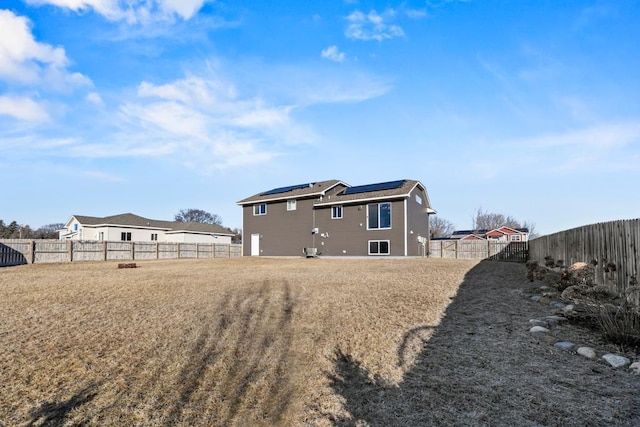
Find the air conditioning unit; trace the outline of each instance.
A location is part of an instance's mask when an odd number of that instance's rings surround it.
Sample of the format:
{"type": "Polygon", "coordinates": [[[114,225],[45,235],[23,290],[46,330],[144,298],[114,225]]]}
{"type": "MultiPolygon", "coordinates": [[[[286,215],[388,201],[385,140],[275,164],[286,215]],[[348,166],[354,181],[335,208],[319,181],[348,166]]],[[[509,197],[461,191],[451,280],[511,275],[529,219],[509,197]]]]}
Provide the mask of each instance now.
{"type": "Polygon", "coordinates": [[[304,251],[305,257],[309,258],[312,257],[314,258],[318,256],[317,252],[317,248],[304,248],[304,251]]]}

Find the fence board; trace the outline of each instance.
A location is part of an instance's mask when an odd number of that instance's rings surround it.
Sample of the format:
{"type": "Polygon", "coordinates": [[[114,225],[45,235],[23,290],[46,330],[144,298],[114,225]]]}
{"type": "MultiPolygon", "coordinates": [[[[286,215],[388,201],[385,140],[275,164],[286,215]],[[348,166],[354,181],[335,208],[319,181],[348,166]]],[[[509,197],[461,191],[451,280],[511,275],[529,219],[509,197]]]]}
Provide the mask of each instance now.
{"type": "Polygon", "coordinates": [[[440,258],[473,259],[486,259],[512,261],[525,262],[527,258],[527,242],[504,242],[484,240],[475,240],[471,241],[459,240],[436,240],[429,243],[431,257],[440,258]]]}
{"type": "MultiPolygon", "coordinates": [[[[587,262],[596,261],[595,276],[596,283],[606,285],[612,290],[619,292],[626,292],[634,280],[638,280],[640,261],[640,253],[638,249],[640,245],[640,219],[632,219],[593,224],[572,229],[534,239],[529,242],[529,258],[543,263],[544,257],[550,256],[557,260],[563,260],[566,265],[578,262],[587,262]],[[605,265],[610,262],[616,265],[615,271],[605,272],[605,265]]],[[[635,292],[632,296],[636,303],[640,303],[640,292],[635,292]]]]}
{"type": "Polygon", "coordinates": [[[175,243],[141,242],[82,241],[37,240],[15,239],[1,239],[0,244],[0,267],[34,263],[51,263],[85,261],[170,259],[187,258],[219,258],[242,257],[242,246],[237,244],[175,243]]]}

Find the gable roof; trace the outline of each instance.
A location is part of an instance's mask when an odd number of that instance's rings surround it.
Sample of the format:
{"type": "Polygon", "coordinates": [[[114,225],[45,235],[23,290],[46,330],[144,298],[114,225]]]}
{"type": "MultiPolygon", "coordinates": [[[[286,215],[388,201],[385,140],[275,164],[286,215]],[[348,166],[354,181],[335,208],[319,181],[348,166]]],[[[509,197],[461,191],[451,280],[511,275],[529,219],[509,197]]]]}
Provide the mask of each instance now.
{"type": "Polygon", "coordinates": [[[305,198],[324,195],[326,191],[327,191],[339,184],[349,186],[342,181],[333,179],[324,181],[314,182],[307,184],[275,188],[274,189],[262,192],[236,202],[239,205],[251,204],[261,202],[266,202],[282,200],[298,198],[305,198]]]}
{"type": "Polygon", "coordinates": [[[106,217],[93,217],[89,216],[73,215],[65,225],[69,224],[73,218],[85,226],[117,226],[156,229],[162,229],[169,233],[175,233],[184,232],[213,234],[233,236],[233,233],[228,229],[222,226],[215,224],[207,224],[192,222],[177,222],[149,219],[130,213],[125,213],[106,217]]]}
{"type": "Polygon", "coordinates": [[[426,208],[430,209],[430,204],[425,188],[419,181],[405,179],[396,181],[375,184],[371,184],[355,187],[350,187],[336,194],[331,195],[315,204],[315,206],[324,206],[338,204],[363,202],[372,200],[393,199],[408,197],[417,186],[424,192],[427,199],[424,201],[426,208]]]}

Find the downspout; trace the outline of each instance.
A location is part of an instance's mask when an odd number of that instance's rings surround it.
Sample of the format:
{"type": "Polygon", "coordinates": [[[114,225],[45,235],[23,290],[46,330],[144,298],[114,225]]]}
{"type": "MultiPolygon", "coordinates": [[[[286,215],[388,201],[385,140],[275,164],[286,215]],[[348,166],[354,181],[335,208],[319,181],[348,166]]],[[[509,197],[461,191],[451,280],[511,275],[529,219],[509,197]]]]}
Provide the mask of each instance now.
{"type": "Polygon", "coordinates": [[[404,201],[404,256],[406,257],[408,254],[408,227],[407,220],[408,222],[407,203],[407,198],[405,198],[404,201]]]}

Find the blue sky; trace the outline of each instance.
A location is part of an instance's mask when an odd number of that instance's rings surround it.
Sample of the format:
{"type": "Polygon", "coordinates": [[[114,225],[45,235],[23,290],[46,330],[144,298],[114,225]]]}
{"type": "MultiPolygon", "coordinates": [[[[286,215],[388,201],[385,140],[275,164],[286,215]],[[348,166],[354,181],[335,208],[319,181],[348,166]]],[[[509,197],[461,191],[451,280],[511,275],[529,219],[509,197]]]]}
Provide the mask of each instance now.
{"type": "Polygon", "coordinates": [[[235,201],[275,187],[336,178],[355,185],[409,178],[422,181],[438,214],[460,228],[470,228],[474,211],[480,208],[535,223],[537,232],[545,234],[590,223],[640,217],[640,1],[477,0],[244,2],[189,0],[3,0],[0,4],[0,172],[3,184],[0,218],[36,227],[66,220],[73,214],[103,216],[129,212],[156,219],[171,219],[180,209],[195,208],[219,214],[227,227],[241,227],[241,211],[235,201]]]}

